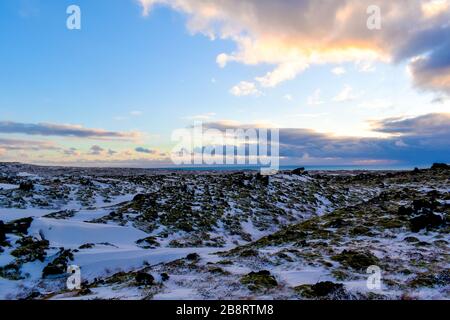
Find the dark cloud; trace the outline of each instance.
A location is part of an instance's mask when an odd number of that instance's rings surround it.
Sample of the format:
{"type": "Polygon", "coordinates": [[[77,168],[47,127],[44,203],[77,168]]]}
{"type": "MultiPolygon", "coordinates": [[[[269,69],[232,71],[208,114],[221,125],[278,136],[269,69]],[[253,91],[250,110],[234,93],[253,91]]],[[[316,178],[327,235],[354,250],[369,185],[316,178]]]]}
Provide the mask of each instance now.
{"type": "Polygon", "coordinates": [[[41,135],[44,136],[58,136],[82,138],[103,139],[122,139],[129,140],[137,137],[137,133],[129,132],[121,132],[109,131],[98,129],[94,129],[84,128],[80,126],[43,123],[33,124],[20,123],[8,121],[0,121],[0,133],[11,134],[41,135]]]}
{"type": "MultiPolygon", "coordinates": [[[[450,114],[432,114],[406,119],[388,119],[381,121],[373,122],[374,131],[390,134],[388,138],[375,138],[341,137],[306,129],[297,129],[283,128],[279,130],[280,144],[280,155],[285,163],[304,163],[310,161],[314,164],[327,163],[337,164],[344,163],[350,164],[365,161],[420,165],[436,162],[450,162],[450,114]]],[[[220,130],[252,128],[252,125],[233,125],[225,123],[206,123],[205,128],[215,128],[220,130]]]]}
{"type": "Polygon", "coordinates": [[[101,147],[97,145],[93,145],[90,149],[90,150],[89,154],[92,155],[98,155],[102,154],[103,150],[104,151],[106,150],[101,147]]]}
{"type": "Polygon", "coordinates": [[[10,139],[0,138],[0,148],[7,150],[30,150],[34,151],[47,150],[59,150],[60,148],[56,146],[51,142],[44,141],[26,140],[10,139]]]}
{"type": "Polygon", "coordinates": [[[139,153],[153,154],[157,153],[155,152],[157,151],[146,148],[142,147],[138,147],[134,149],[136,150],[135,151],[139,153]]]}
{"type": "Polygon", "coordinates": [[[69,156],[75,156],[79,154],[76,148],[71,148],[63,150],[63,154],[69,156]]]}
{"type": "Polygon", "coordinates": [[[406,135],[410,136],[419,135],[436,137],[442,135],[446,135],[450,133],[450,113],[434,113],[412,118],[402,119],[404,118],[391,118],[380,121],[373,122],[375,131],[387,133],[406,135]]]}
{"type": "Polygon", "coordinates": [[[409,66],[415,85],[421,88],[450,94],[450,27],[447,20],[447,25],[441,25],[437,24],[430,28],[416,32],[409,40],[406,44],[399,48],[396,59],[399,61],[414,58],[409,66]]]}

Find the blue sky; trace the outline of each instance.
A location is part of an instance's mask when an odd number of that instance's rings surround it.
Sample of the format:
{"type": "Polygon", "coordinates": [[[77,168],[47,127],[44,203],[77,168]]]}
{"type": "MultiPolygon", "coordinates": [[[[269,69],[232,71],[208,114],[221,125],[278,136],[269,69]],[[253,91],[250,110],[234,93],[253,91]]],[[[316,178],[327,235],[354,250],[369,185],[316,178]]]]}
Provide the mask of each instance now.
{"type": "MultiPolygon", "coordinates": [[[[448,121],[449,106],[448,54],[439,54],[443,48],[433,45],[424,46],[420,38],[422,30],[406,24],[399,29],[406,34],[417,34],[397,48],[386,20],[387,27],[375,36],[365,52],[354,55],[341,43],[360,43],[358,36],[344,31],[336,36],[337,54],[329,55],[329,49],[334,43],[324,43],[319,24],[294,25],[286,12],[303,9],[297,5],[312,5],[306,1],[281,1],[273,8],[267,8],[267,2],[249,1],[249,16],[232,11],[238,6],[214,4],[206,5],[196,0],[95,0],[58,1],[46,0],[4,0],[0,5],[0,160],[52,164],[82,164],[155,166],[169,163],[167,156],[173,144],[170,137],[173,130],[191,125],[194,120],[219,123],[226,120],[248,125],[264,124],[285,129],[306,129],[315,134],[319,133],[330,139],[374,139],[381,144],[391,141],[405,148],[403,140],[422,141],[409,135],[402,140],[398,132],[388,132],[379,128],[395,117],[397,121],[414,118],[424,126],[423,116],[438,114],[441,121],[448,121]],[[82,30],[67,30],[66,25],[66,8],[73,3],[81,8],[82,30]],[[426,64],[436,56],[440,59],[440,68],[432,70],[440,79],[430,78],[426,64]],[[62,133],[57,130],[68,128],[95,131],[89,136],[77,133],[62,133]],[[285,70],[268,85],[261,78],[279,70],[285,70]],[[96,135],[96,131],[118,133],[112,137],[104,134],[96,135]],[[250,90],[242,90],[242,82],[250,84],[250,90]],[[136,152],[136,148],[152,150],[151,153],[136,152]],[[220,55],[226,56],[226,65],[220,64],[220,55]],[[53,128],[50,134],[40,127],[53,128]],[[296,69],[302,63],[308,64],[306,68],[296,69]],[[297,53],[289,60],[285,59],[293,52],[297,53]],[[309,39],[317,31],[317,39],[309,39]],[[309,57],[303,53],[313,51],[309,57]]],[[[373,161],[386,164],[414,162],[407,150],[375,153],[366,159],[363,154],[348,156],[343,151],[329,158],[324,150],[316,157],[309,156],[315,151],[302,151],[291,158],[290,163],[328,163],[327,158],[339,164],[352,164],[373,161]]],[[[433,31],[443,29],[449,15],[446,0],[432,0],[429,8],[412,6],[403,13],[405,21],[420,9],[424,16],[421,22],[433,31]]],[[[449,147],[442,143],[433,147],[433,155],[417,162],[446,161],[449,147]]],[[[339,25],[346,26],[354,15],[367,15],[349,0],[347,4],[351,16],[339,25]]],[[[399,9],[383,1],[379,1],[383,11],[394,11],[399,9]]],[[[302,18],[323,21],[315,10],[302,18]]],[[[426,152],[422,146],[408,146],[426,152]]],[[[297,139],[301,145],[305,133],[297,139]]],[[[329,10],[343,11],[337,7],[329,10]]]]}

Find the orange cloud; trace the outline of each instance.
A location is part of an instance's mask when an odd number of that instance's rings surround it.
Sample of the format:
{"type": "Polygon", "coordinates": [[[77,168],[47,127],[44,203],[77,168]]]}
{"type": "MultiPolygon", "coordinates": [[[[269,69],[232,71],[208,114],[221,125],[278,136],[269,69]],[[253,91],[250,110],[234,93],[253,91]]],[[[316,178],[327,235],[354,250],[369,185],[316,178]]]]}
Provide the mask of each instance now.
{"type": "MultiPolygon", "coordinates": [[[[273,70],[247,82],[255,82],[262,87],[272,87],[296,77],[311,65],[323,63],[339,63],[351,61],[381,61],[408,60],[417,56],[437,49],[439,41],[430,43],[429,39],[415,37],[424,30],[439,30],[448,25],[450,18],[449,0],[375,0],[304,0],[292,1],[282,0],[272,1],[250,0],[205,1],[201,0],[139,0],[146,15],[158,4],[165,5],[188,15],[188,29],[193,33],[201,33],[213,38],[231,39],[238,46],[235,51],[222,53],[217,58],[218,64],[223,67],[232,62],[236,62],[250,65],[263,64],[274,64],[273,70]],[[370,30],[367,26],[367,21],[370,16],[367,10],[372,5],[380,6],[382,30],[370,30]],[[410,50],[421,46],[422,50],[411,55],[410,50]]],[[[444,35],[440,35],[440,42],[447,41],[444,35]]],[[[448,88],[446,80],[443,85],[448,88]]],[[[432,81],[429,86],[436,85],[432,81]]]]}

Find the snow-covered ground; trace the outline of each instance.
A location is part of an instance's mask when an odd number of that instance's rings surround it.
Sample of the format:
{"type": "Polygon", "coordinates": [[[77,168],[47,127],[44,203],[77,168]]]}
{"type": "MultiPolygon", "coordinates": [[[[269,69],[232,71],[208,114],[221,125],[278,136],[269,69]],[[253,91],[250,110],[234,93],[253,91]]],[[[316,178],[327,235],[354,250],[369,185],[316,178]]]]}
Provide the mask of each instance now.
{"type": "Polygon", "coordinates": [[[4,165],[0,175],[0,259],[0,299],[32,298],[37,299],[357,299],[398,299],[403,298],[450,299],[449,227],[448,222],[450,191],[447,172],[424,171],[422,175],[407,173],[324,173],[295,175],[287,171],[267,178],[248,172],[203,174],[104,169],[48,168],[4,165]],[[66,288],[67,268],[70,264],[81,268],[82,290],[71,291],[66,288]],[[383,272],[381,289],[367,288],[366,267],[371,264],[379,266],[383,272]],[[414,217],[422,216],[432,220],[421,220],[418,231],[411,227],[414,217]],[[18,187],[24,182],[33,184],[29,191],[18,187]],[[437,218],[426,216],[429,209],[437,218]]]}

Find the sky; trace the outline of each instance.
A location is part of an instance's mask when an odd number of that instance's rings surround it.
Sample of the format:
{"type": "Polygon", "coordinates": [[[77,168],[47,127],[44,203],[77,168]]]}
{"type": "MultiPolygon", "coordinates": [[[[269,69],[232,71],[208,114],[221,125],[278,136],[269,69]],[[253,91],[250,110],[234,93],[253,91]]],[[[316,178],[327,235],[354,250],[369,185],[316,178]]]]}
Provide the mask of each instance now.
{"type": "Polygon", "coordinates": [[[450,0],[278,0],[95,0],[5,0],[0,2],[0,160],[49,165],[159,167],[173,165],[170,157],[177,142],[172,139],[173,131],[201,122],[208,128],[280,128],[280,163],[294,165],[426,165],[436,162],[450,162],[450,0]],[[81,29],[67,29],[67,19],[73,15],[66,9],[75,4],[80,10],[81,29]],[[379,24],[369,29],[367,22],[379,18],[379,24]]]}

